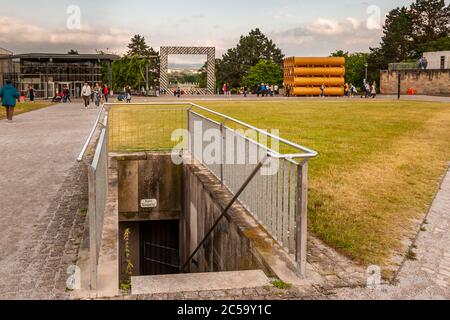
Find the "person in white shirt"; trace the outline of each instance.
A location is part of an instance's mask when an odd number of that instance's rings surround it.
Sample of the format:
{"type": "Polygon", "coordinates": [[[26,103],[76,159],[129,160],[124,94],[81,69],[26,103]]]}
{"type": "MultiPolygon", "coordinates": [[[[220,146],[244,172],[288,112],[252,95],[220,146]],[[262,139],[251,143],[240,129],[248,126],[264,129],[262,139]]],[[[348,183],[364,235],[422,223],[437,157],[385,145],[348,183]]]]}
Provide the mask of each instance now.
{"type": "Polygon", "coordinates": [[[83,87],[81,91],[81,95],[84,101],[85,109],[86,109],[89,107],[90,103],[90,99],[92,92],[91,88],[87,82],[86,82],[83,87]]]}

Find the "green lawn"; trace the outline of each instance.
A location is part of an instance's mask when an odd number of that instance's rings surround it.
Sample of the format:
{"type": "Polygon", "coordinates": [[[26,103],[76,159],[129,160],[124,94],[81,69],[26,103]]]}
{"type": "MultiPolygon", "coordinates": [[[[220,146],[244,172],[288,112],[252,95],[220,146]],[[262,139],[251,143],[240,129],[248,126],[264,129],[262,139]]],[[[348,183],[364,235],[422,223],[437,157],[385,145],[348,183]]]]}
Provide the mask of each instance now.
{"type": "MultiPolygon", "coordinates": [[[[24,113],[36,110],[50,106],[51,104],[50,102],[38,101],[40,102],[29,103],[31,102],[22,103],[18,103],[16,107],[14,112],[14,116],[24,113]]],[[[1,107],[0,116],[0,120],[6,118],[6,112],[4,107],[1,107]]]]}
{"type": "MultiPolygon", "coordinates": [[[[201,102],[202,105],[237,118],[264,129],[279,129],[282,137],[319,151],[319,157],[310,162],[309,220],[311,231],[328,244],[362,264],[389,264],[393,253],[405,253],[403,239],[412,236],[413,220],[423,218],[437,190],[439,182],[450,161],[450,108],[449,104],[426,102],[368,101],[356,99],[335,101],[305,100],[254,102],[239,102],[233,101],[201,102]]],[[[121,121],[128,121],[138,127],[131,135],[144,131],[143,122],[125,118],[121,121]]],[[[132,107],[136,111],[143,112],[141,107],[132,107]]]]}

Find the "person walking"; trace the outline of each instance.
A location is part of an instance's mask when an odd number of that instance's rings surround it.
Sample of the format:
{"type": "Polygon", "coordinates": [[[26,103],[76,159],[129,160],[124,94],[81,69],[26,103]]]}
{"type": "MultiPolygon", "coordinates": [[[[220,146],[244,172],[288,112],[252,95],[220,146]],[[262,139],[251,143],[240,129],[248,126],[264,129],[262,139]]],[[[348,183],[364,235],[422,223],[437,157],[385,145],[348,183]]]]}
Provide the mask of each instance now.
{"type": "Polygon", "coordinates": [[[130,86],[126,86],[125,90],[126,102],[127,103],[131,103],[132,99],[132,95],[131,88],[130,86]]]}
{"type": "Polygon", "coordinates": [[[90,104],[90,100],[92,92],[92,90],[88,83],[86,82],[82,88],[81,93],[82,99],[83,97],[85,109],[89,109],[88,108],[90,104]]]}
{"type": "Polygon", "coordinates": [[[94,88],[94,83],[92,83],[90,84],[91,90],[91,96],[90,98],[92,103],[94,103],[95,95],[93,90],[94,88]]]}
{"type": "Polygon", "coordinates": [[[266,95],[267,88],[265,84],[263,83],[262,82],[261,87],[262,97],[265,97],[266,95]]]}
{"type": "Polygon", "coordinates": [[[63,101],[66,103],[68,101],[71,103],[72,102],[70,96],[70,91],[68,87],[66,85],[63,90],[63,101]]]}
{"type": "Polygon", "coordinates": [[[365,89],[366,94],[365,98],[370,98],[371,96],[371,87],[369,83],[367,82],[365,85],[366,91],[365,89]]]}
{"type": "Polygon", "coordinates": [[[104,98],[106,103],[108,103],[109,97],[109,89],[108,85],[105,84],[103,88],[103,92],[104,98]]]}
{"type": "Polygon", "coordinates": [[[377,94],[377,85],[375,81],[374,80],[371,90],[371,95],[374,100],[377,94]]]}
{"type": "Polygon", "coordinates": [[[96,83],[94,89],[93,89],[95,104],[97,107],[100,106],[101,94],[102,94],[101,91],[102,91],[101,88],[98,83],[96,83]]]}
{"type": "Polygon", "coordinates": [[[20,95],[16,88],[13,86],[11,80],[6,80],[6,84],[4,87],[0,88],[0,97],[2,100],[2,106],[4,106],[6,110],[6,114],[8,122],[10,122],[13,120],[14,108],[15,108],[17,99],[19,99],[20,95]]]}
{"type": "Polygon", "coordinates": [[[349,98],[352,98],[357,92],[355,86],[351,83],[349,86],[349,98]]]}
{"type": "Polygon", "coordinates": [[[325,97],[325,84],[323,83],[320,88],[321,92],[321,97],[325,97]]]}
{"type": "Polygon", "coordinates": [[[35,98],[34,88],[30,85],[28,87],[28,94],[29,100],[30,102],[34,102],[35,98]]]}

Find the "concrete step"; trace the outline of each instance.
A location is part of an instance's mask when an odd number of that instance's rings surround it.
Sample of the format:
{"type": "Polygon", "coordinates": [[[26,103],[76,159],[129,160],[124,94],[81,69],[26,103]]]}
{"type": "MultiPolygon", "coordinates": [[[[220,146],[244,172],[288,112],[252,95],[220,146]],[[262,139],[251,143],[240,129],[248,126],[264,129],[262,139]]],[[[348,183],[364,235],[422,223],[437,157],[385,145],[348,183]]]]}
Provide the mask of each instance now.
{"type": "Polygon", "coordinates": [[[132,277],[132,295],[165,294],[187,292],[210,291],[226,290],[254,288],[270,285],[270,281],[263,271],[259,270],[253,271],[224,272],[210,273],[186,274],[151,276],[132,277]]]}

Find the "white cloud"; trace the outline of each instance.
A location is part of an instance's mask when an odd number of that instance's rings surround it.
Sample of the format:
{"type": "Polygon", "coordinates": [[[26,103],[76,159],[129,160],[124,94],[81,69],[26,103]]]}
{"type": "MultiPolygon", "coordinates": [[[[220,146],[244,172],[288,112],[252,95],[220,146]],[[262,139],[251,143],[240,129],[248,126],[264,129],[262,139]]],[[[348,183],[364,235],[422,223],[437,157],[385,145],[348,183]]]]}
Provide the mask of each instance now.
{"type": "Polygon", "coordinates": [[[297,26],[297,27],[281,31],[275,31],[270,34],[278,45],[286,49],[288,55],[293,52],[298,55],[311,53],[314,54],[328,54],[337,49],[341,49],[352,52],[357,51],[367,51],[370,46],[376,46],[382,31],[369,29],[364,21],[351,17],[338,20],[333,18],[320,17],[316,19],[297,26]]]}
{"type": "Polygon", "coordinates": [[[16,19],[4,16],[0,16],[0,43],[19,45],[29,45],[38,44],[42,46],[47,44],[53,47],[58,46],[76,46],[95,48],[108,48],[112,49],[121,48],[121,51],[125,47],[132,35],[132,33],[125,30],[114,28],[95,28],[85,25],[80,30],[58,29],[51,30],[16,19]]]}
{"type": "Polygon", "coordinates": [[[323,35],[334,36],[342,34],[346,34],[351,33],[356,30],[360,27],[361,23],[360,21],[354,18],[348,17],[347,19],[341,20],[323,18],[319,18],[305,25],[305,29],[311,34],[316,35],[323,35]]]}

